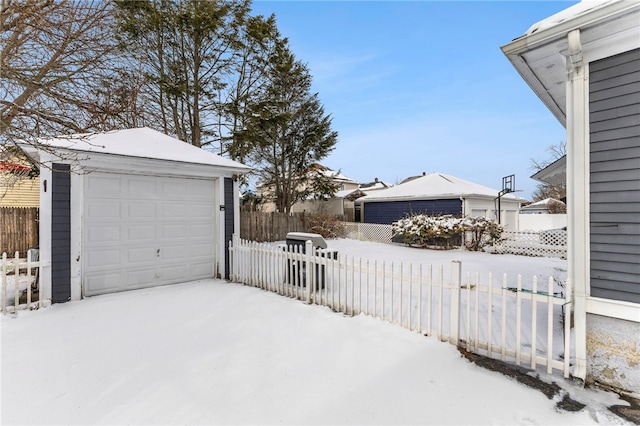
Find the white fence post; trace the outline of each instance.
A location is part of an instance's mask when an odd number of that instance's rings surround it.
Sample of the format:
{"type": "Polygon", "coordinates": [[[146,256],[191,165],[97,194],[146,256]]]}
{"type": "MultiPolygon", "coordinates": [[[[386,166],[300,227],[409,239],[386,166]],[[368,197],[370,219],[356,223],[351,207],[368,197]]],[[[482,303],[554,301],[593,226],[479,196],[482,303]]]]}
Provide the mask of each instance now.
{"type": "Polygon", "coordinates": [[[314,253],[313,252],[313,244],[311,240],[307,240],[305,243],[305,266],[304,270],[306,271],[305,277],[307,289],[307,303],[311,303],[312,297],[312,290],[315,283],[315,269],[313,264],[312,266],[313,261],[312,257],[314,253]]]}
{"type": "Polygon", "coordinates": [[[461,261],[452,261],[451,266],[451,286],[452,284],[450,303],[450,329],[449,336],[450,334],[449,342],[457,346],[459,344],[460,324],[460,309],[462,270],[461,261]]]}

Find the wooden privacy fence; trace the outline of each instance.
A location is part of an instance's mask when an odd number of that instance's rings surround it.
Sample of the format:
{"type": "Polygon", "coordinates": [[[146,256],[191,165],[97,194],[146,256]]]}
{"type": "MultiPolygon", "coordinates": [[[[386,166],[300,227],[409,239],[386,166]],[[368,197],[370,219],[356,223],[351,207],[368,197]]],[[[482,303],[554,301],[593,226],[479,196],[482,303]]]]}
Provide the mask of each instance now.
{"type": "Polygon", "coordinates": [[[240,212],[240,226],[241,238],[254,241],[269,242],[285,240],[287,232],[307,232],[309,227],[308,216],[304,213],[293,213],[293,214],[274,212],[269,213],[261,212],[240,212]]]}
{"type": "Polygon", "coordinates": [[[0,306],[2,313],[15,313],[21,309],[34,309],[40,307],[39,298],[39,294],[38,269],[40,265],[39,258],[37,250],[28,250],[26,260],[20,258],[19,254],[16,252],[13,258],[9,258],[5,251],[0,259],[0,306]]]}
{"type": "Polygon", "coordinates": [[[17,251],[24,257],[28,249],[38,247],[39,242],[38,233],[38,215],[39,209],[36,207],[0,207],[0,253],[4,252],[13,253],[17,251]]]}
{"type": "Polygon", "coordinates": [[[349,258],[327,250],[314,250],[310,242],[303,246],[283,246],[247,241],[234,237],[231,246],[231,280],[316,304],[323,305],[348,315],[367,314],[423,334],[433,336],[476,353],[531,367],[544,366],[550,375],[555,368],[568,377],[571,357],[570,302],[570,288],[556,290],[553,278],[540,284],[535,277],[525,285],[521,275],[494,280],[491,274],[483,282],[478,274],[462,276],[461,262],[452,261],[450,272],[441,267],[420,264],[371,261],[360,258],[349,258]]]}

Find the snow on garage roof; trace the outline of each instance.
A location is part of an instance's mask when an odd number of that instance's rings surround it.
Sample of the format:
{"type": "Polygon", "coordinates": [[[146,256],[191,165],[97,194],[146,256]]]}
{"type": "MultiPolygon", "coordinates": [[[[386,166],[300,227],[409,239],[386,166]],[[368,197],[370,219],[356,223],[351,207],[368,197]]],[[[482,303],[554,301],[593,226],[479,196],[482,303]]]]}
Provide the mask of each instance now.
{"type": "Polygon", "coordinates": [[[152,129],[144,127],[112,131],[103,133],[83,134],[78,134],[48,139],[40,139],[39,142],[54,148],[61,148],[66,150],[146,158],[197,164],[211,165],[228,168],[250,170],[248,166],[202,149],[174,138],[152,129]]]}
{"type": "MultiPolygon", "coordinates": [[[[361,198],[362,201],[396,200],[412,198],[413,199],[430,199],[463,197],[496,198],[499,191],[488,187],[464,180],[454,176],[441,173],[432,173],[387,189],[381,190],[361,198]]],[[[517,201],[524,200],[512,194],[506,194],[502,198],[517,201]]]]}

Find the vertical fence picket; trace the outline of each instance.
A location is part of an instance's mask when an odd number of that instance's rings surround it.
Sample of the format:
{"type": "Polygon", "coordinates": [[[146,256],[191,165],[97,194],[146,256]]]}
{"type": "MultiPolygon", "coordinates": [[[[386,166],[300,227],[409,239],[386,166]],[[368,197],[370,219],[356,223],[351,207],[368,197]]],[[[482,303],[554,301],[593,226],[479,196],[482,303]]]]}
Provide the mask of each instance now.
{"type": "Polygon", "coordinates": [[[394,318],[394,287],[394,264],[395,263],[391,262],[391,282],[390,303],[390,321],[392,324],[395,323],[394,318]]]}
{"type": "Polygon", "coordinates": [[[550,374],[552,373],[553,339],[553,331],[554,303],[554,281],[553,277],[549,277],[548,282],[548,288],[547,307],[548,311],[547,320],[547,373],[550,374]]]}
{"type": "Polygon", "coordinates": [[[432,314],[433,310],[432,299],[433,277],[433,266],[429,265],[428,293],[427,314],[427,334],[430,335],[432,334],[432,314]]]}
{"type": "Polygon", "coordinates": [[[503,276],[501,308],[501,360],[506,362],[506,345],[507,347],[506,339],[507,317],[506,313],[507,305],[507,276],[505,273],[503,276]]]}
{"type": "Polygon", "coordinates": [[[489,357],[493,356],[492,355],[492,321],[493,299],[493,277],[491,273],[489,273],[488,301],[487,316],[487,352],[489,357]]]}
{"type": "Polygon", "coordinates": [[[466,324],[465,343],[465,347],[468,351],[470,347],[471,335],[471,278],[470,273],[467,273],[466,298],[466,324]]]}
{"type": "Polygon", "coordinates": [[[521,327],[521,315],[522,293],[522,278],[519,273],[517,281],[516,306],[516,365],[521,365],[521,336],[522,332],[521,327]]]}
{"type": "Polygon", "coordinates": [[[19,266],[20,258],[19,253],[17,250],[14,255],[14,263],[13,268],[14,266],[14,312],[17,313],[19,306],[20,297],[19,296],[20,289],[19,282],[19,266]]]}
{"type": "Polygon", "coordinates": [[[385,261],[383,261],[382,264],[382,319],[385,320],[386,318],[385,312],[386,308],[385,299],[385,295],[386,291],[385,290],[386,285],[385,261]]]}
{"type": "Polygon", "coordinates": [[[412,322],[411,320],[413,308],[412,298],[413,292],[413,263],[409,263],[409,287],[408,310],[408,328],[411,332],[412,328],[412,322]]]}
{"type": "Polygon", "coordinates": [[[440,268],[439,281],[439,285],[438,292],[439,290],[438,303],[438,333],[437,337],[441,340],[443,339],[443,305],[444,283],[444,278],[443,267],[441,264],[440,268]]]}
{"type": "Polygon", "coordinates": [[[0,277],[1,281],[2,291],[2,312],[3,314],[7,312],[7,257],[6,252],[2,252],[2,261],[0,277]]]}
{"type": "Polygon", "coordinates": [[[571,349],[570,351],[571,344],[570,336],[571,334],[571,316],[572,306],[571,302],[572,288],[572,283],[570,279],[567,279],[565,288],[566,292],[564,304],[564,349],[564,377],[569,379],[570,360],[571,349]]]}
{"type": "Polygon", "coordinates": [[[479,351],[479,323],[480,325],[479,318],[479,306],[480,284],[480,277],[477,271],[475,275],[476,280],[475,305],[474,319],[475,329],[474,349],[477,354],[479,351]]]}
{"type": "Polygon", "coordinates": [[[419,264],[419,278],[418,287],[419,285],[418,298],[419,302],[418,307],[418,332],[422,334],[422,306],[423,302],[422,275],[423,270],[422,268],[422,264],[419,264]]]}
{"type": "Polygon", "coordinates": [[[458,347],[460,332],[460,307],[461,285],[462,273],[460,261],[453,261],[451,265],[451,284],[450,303],[449,342],[458,347]]]}
{"type": "Polygon", "coordinates": [[[350,312],[351,316],[354,316],[354,310],[355,302],[354,304],[355,292],[355,270],[356,270],[354,257],[352,257],[352,264],[351,285],[351,305],[350,312]]]}
{"type": "Polygon", "coordinates": [[[531,329],[532,327],[531,336],[531,369],[534,370],[536,369],[537,359],[537,276],[534,276],[532,286],[532,322],[531,329]]]}
{"type": "Polygon", "coordinates": [[[375,260],[374,263],[374,313],[374,317],[377,317],[377,285],[378,281],[377,276],[378,278],[377,260],[375,260]]]}

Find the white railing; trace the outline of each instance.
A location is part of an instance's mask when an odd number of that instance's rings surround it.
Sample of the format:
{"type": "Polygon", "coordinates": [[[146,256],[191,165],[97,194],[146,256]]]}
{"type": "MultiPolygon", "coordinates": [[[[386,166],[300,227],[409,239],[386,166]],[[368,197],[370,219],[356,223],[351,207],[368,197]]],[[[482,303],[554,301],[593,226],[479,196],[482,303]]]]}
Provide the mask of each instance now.
{"type": "Polygon", "coordinates": [[[512,254],[529,256],[567,258],[567,235],[565,230],[547,230],[545,231],[504,232],[502,235],[502,240],[493,246],[493,252],[499,254],[512,254]]]}
{"type": "Polygon", "coordinates": [[[478,274],[462,276],[461,262],[452,262],[450,271],[430,265],[373,261],[359,258],[339,256],[334,252],[313,249],[309,241],[305,246],[275,246],[265,243],[250,242],[235,238],[230,246],[231,260],[231,280],[316,304],[320,304],[349,315],[366,314],[465,348],[476,353],[531,367],[545,366],[548,373],[557,368],[568,378],[571,357],[570,332],[570,288],[556,293],[553,277],[545,283],[538,283],[536,276],[525,286],[521,276],[495,281],[490,274],[483,283],[478,274]]]}
{"type": "Polygon", "coordinates": [[[21,309],[35,309],[39,307],[39,301],[35,300],[38,294],[38,269],[40,265],[36,251],[28,250],[26,260],[20,258],[17,251],[13,258],[8,258],[6,253],[3,253],[0,262],[0,305],[2,313],[15,313],[21,309]]]}
{"type": "Polygon", "coordinates": [[[387,243],[392,243],[392,226],[390,225],[353,222],[344,222],[347,238],[363,241],[369,241],[387,243]]]}

